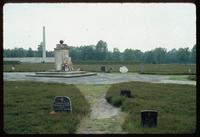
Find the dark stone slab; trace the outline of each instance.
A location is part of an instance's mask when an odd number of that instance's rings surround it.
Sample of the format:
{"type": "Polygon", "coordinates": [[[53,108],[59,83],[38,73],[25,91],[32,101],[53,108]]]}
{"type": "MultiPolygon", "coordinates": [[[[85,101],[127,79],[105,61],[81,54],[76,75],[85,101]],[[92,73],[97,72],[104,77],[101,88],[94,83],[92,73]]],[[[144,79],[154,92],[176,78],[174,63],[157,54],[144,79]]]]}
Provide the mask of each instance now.
{"type": "Polygon", "coordinates": [[[156,110],[144,110],[142,111],[141,112],[141,121],[142,127],[156,127],[157,125],[157,115],[158,115],[156,110]]]}
{"type": "Polygon", "coordinates": [[[140,64],[140,73],[143,73],[144,71],[144,64],[140,64]]]}
{"type": "Polygon", "coordinates": [[[121,90],[120,95],[123,96],[130,98],[132,97],[131,92],[130,90],[121,90]]]}
{"type": "Polygon", "coordinates": [[[63,96],[59,96],[55,97],[54,101],[53,108],[55,112],[72,112],[72,110],[71,101],[69,97],[63,96]]]}
{"type": "Polygon", "coordinates": [[[110,73],[112,72],[112,68],[111,67],[105,72],[110,73]]]}
{"type": "Polygon", "coordinates": [[[102,72],[106,72],[106,67],[105,66],[101,66],[101,70],[102,72]]]}

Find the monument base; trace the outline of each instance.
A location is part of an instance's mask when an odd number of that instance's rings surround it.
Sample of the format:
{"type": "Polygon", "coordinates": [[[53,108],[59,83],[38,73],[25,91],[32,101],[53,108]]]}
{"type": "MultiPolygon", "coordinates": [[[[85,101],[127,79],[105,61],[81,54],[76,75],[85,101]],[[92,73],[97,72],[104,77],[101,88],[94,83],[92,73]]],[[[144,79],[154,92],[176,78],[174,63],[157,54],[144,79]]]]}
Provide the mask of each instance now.
{"type": "Polygon", "coordinates": [[[32,77],[48,77],[63,78],[70,78],[77,77],[90,76],[97,75],[97,73],[82,71],[71,71],[67,72],[37,72],[33,75],[27,75],[25,76],[32,77]]]}

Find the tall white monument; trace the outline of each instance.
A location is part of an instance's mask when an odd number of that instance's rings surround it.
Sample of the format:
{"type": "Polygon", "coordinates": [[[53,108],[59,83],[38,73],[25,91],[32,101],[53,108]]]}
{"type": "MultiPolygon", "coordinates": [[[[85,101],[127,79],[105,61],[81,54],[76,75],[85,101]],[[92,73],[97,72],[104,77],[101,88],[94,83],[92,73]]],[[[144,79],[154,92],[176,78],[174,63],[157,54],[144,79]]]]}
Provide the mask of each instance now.
{"type": "Polygon", "coordinates": [[[45,62],[46,56],[46,49],[45,36],[45,26],[43,26],[43,43],[42,41],[43,48],[43,52],[42,56],[43,58],[43,62],[45,62]]]}

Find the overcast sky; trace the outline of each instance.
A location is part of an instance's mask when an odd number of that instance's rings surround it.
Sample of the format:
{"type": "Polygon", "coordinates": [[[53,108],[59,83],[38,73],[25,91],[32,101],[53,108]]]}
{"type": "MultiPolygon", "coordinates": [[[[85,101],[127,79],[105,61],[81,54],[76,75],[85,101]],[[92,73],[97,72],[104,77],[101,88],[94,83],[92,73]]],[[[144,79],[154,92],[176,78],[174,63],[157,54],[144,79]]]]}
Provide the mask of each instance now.
{"type": "Polygon", "coordinates": [[[53,50],[61,38],[67,44],[71,46],[91,45],[92,44],[96,45],[99,40],[107,41],[108,48],[111,52],[115,46],[121,51],[127,48],[138,49],[142,51],[145,51],[153,49],[157,47],[162,47],[168,50],[175,48],[187,47],[192,48],[196,42],[196,7],[192,4],[177,4],[173,3],[169,4],[159,3],[144,4],[134,3],[118,4],[114,3],[110,4],[100,4],[96,3],[91,4],[81,3],[51,4],[6,4],[3,8],[3,48],[5,49],[17,47],[21,47],[27,49],[30,47],[35,50],[42,40],[42,27],[46,26],[46,50],[53,50]]]}

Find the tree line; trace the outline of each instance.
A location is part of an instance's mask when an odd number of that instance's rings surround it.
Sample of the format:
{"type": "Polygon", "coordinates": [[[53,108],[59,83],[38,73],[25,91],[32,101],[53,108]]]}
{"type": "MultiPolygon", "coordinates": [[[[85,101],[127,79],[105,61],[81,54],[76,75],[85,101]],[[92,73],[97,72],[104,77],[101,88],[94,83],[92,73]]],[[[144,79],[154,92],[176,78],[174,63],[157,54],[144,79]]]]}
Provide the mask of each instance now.
{"type": "MultiPolygon", "coordinates": [[[[189,47],[184,48],[174,49],[167,51],[165,48],[159,47],[149,51],[143,52],[139,50],[130,49],[126,49],[122,52],[120,52],[118,48],[114,48],[112,52],[108,50],[108,46],[106,42],[101,40],[95,45],[85,45],[77,47],[73,46],[69,46],[69,54],[72,59],[76,61],[117,61],[115,62],[122,61],[127,61],[139,63],[141,62],[146,63],[158,64],[167,63],[196,63],[196,45],[194,45],[192,49],[187,48],[189,47]]],[[[21,48],[8,49],[4,49],[3,56],[6,57],[42,57],[42,45],[38,45],[38,46],[37,50],[32,50],[30,47],[28,50],[21,48]]],[[[54,52],[52,51],[47,51],[46,54],[47,57],[54,57],[54,52]]]]}

